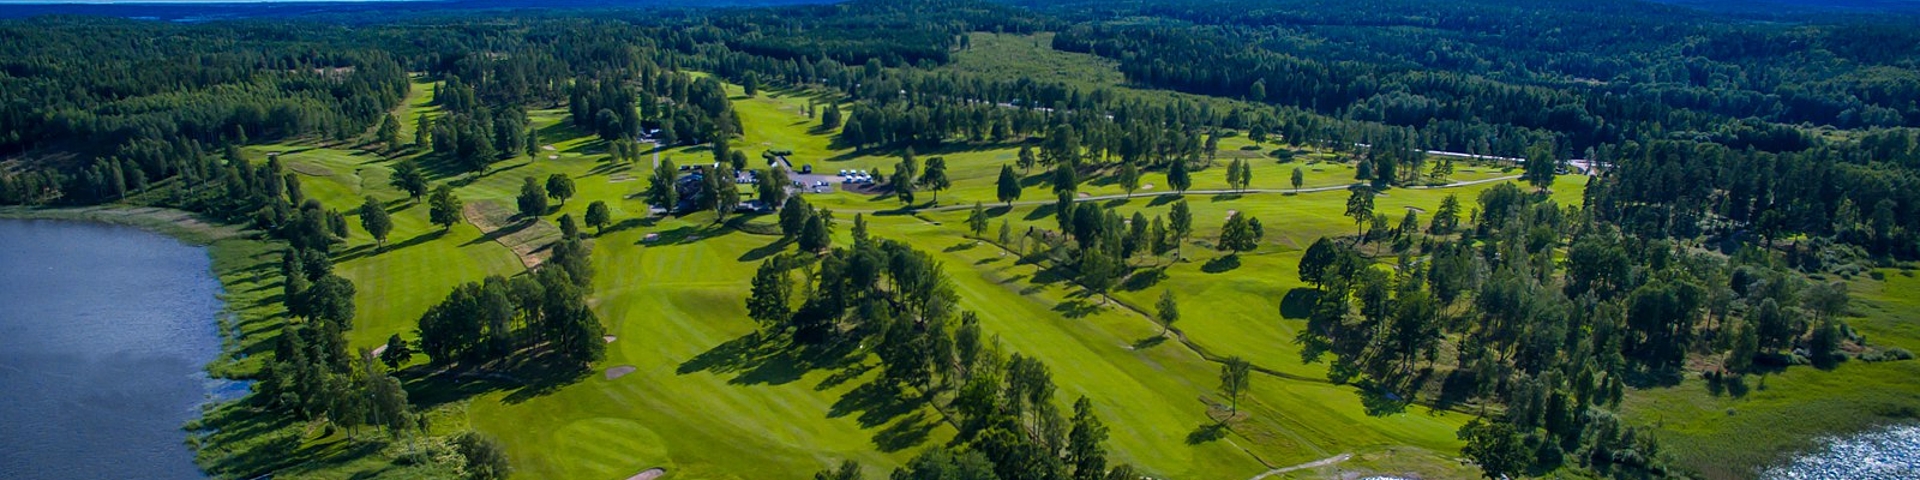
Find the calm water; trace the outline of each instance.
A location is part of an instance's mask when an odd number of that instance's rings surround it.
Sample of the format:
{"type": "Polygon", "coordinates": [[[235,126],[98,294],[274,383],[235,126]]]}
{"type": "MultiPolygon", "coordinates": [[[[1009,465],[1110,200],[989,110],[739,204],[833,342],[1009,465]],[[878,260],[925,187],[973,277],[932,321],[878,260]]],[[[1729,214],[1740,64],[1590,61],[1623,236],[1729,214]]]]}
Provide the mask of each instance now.
{"type": "Polygon", "coordinates": [[[208,379],[201,368],[219,353],[218,316],[224,311],[216,296],[221,290],[204,249],[134,228],[75,222],[0,220],[0,473],[5,478],[62,479],[143,478],[154,479],[191,479],[204,477],[194,465],[180,425],[197,415],[197,408],[217,391],[231,391],[232,384],[208,379]]]}

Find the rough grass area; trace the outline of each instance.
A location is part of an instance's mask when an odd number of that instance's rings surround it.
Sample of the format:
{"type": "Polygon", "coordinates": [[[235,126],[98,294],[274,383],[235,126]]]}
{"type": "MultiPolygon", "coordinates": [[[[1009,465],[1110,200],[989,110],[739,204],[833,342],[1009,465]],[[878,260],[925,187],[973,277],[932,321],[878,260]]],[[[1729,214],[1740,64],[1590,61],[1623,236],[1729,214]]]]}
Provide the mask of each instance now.
{"type": "MultiPolygon", "coordinates": [[[[1626,403],[1626,410],[1637,421],[1663,427],[1663,443],[1686,465],[1714,479],[1752,478],[1760,467],[1774,464],[1790,454],[1814,449],[1819,437],[1867,430],[1893,422],[1910,422],[1920,419],[1920,383],[1890,380],[1920,378],[1920,361],[1872,363],[1850,361],[1826,371],[1808,367],[1793,367],[1771,375],[1749,375],[1742,383],[1716,386],[1695,377],[1678,386],[1637,391],[1626,403]]],[[[1850,282],[1856,299],[1846,323],[1864,336],[1869,344],[1885,348],[1920,349],[1920,297],[1920,283],[1911,270],[1878,269],[1881,281],[1865,275],[1850,282]]]]}

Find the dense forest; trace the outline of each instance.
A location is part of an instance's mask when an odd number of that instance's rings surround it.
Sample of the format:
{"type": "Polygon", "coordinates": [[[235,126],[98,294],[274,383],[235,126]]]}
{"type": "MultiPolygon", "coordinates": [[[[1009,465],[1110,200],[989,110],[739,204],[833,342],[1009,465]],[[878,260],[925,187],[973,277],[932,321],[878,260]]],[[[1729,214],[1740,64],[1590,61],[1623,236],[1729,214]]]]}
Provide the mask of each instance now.
{"type": "MultiPolygon", "coordinates": [[[[1013,2],[860,0],[839,4],[652,16],[638,13],[412,16],[348,28],[323,22],[230,21],[188,25],[52,16],[0,23],[0,205],[69,206],[118,202],[179,208],[258,228],[290,244],[282,265],[289,325],[255,385],[260,406],[348,427],[418,428],[403,391],[369,353],[349,354],[340,333],[353,327],[353,284],[331,273],[330,249],[349,231],[340,209],[304,197],[299,179],[273,159],[247,158],[240,146],[295,138],[364,145],[385,152],[430,152],[394,181],[418,199],[430,196],[436,224],[459,224],[460,200],[426,182],[418,170],[482,174],[500,160],[538,153],[528,110],[565,107],[569,125],[593,133],[636,162],[642,135],[665,146],[713,143],[714,179],[746,167],[745,154],[725,146],[745,129],[722,83],[807,90],[831,99],[817,116],[839,145],[901,158],[882,184],[906,204],[949,188],[944,157],[917,158],[915,149],[1024,141],[1017,166],[1002,169],[1000,201],[1012,207],[1021,177],[1038,168],[1057,196],[1057,230],[1000,235],[997,243],[1101,296],[1134,271],[1140,252],[1177,257],[1195,222],[1182,199],[1167,218],[1129,217],[1077,198],[1082,182],[1114,181],[1133,193],[1143,171],[1166,172],[1173,190],[1186,192],[1188,170],[1212,166],[1223,137],[1239,135],[1340,152],[1362,166],[1346,206],[1356,234],[1312,243],[1295,275],[1313,286],[1305,362],[1329,362],[1334,381],[1384,395],[1376,409],[1472,405],[1482,417],[1460,432],[1471,457],[1490,478],[1571,469],[1614,479],[1687,476],[1660,456],[1657,436],[1614,413],[1628,389],[1676,381],[1699,359],[1716,379],[1796,365],[1912,355],[1874,347],[1839,319],[1849,303],[1845,286],[1809,277],[1920,255],[1920,35],[1906,18],[1816,17],[1801,23],[1761,23],[1642,2],[1185,1],[1013,2]],[[1090,86],[935,69],[970,47],[969,32],[1053,33],[1051,48],[1114,60],[1127,85],[1090,86]],[[1373,211],[1376,194],[1445,177],[1424,149],[1518,158],[1532,189],[1501,184],[1474,198],[1451,198],[1427,219],[1373,211]],[[1573,158],[1597,168],[1582,205],[1555,205],[1545,194],[1573,158]],[[415,77],[433,82],[442,117],[394,118],[415,77]]],[[[1060,412],[1047,366],[984,337],[928,254],[868,232],[862,216],[849,219],[854,245],[832,246],[833,212],[796,200],[779,202],[779,232],[802,250],[764,261],[747,307],[768,336],[792,336],[800,349],[872,344],[890,388],[958,418],[959,436],[895,471],[893,478],[1130,478],[1132,468],[1105,461],[1105,428],[1086,406],[1060,412]]],[[[604,355],[600,321],[588,307],[591,249],[573,232],[532,275],[464,284],[418,321],[417,343],[394,337],[386,353],[418,348],[436,366],[501,363],[529,356],[574,370],[604,355]]],[[[671,214],[681,198],[725,216],[739,201],[679,190],[669,161],[643,195],[671,214]]],[[[1271,226],[1243,214],[1228,219],[1213,246],[1227,255],[1255,249],[1271,226]]],[[[527,179],[531,214],[573,186],[527,179]]],[[[1238,160],[1226,168],[1234,190],[1244,190],[1252,171],[1238,160]]],[[[991,227],[980,212],[970,229],[984,240],[991,227]]],[[[855,466],[816,478],[856,478],[855,466]]]]}

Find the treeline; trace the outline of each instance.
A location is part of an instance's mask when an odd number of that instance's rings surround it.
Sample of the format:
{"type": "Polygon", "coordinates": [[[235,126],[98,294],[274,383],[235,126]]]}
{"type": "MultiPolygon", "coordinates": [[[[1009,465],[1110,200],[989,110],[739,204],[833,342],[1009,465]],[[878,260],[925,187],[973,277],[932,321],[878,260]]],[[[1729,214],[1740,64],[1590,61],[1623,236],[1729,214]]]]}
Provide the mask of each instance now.
{"type": "MultiPolygon", "coordinates": [[[[894,395],[912,396],[938,409],[960,432],[949,446],[929,449],[894,473],[894,478],[999,479],[1079,479],[1132,478],[1130,466],[1109,466],[1103,445],[1108,431],[1085,397],[1076,402],[1070,419],[1059,408],[1049,368],[1034,358],[1008,353],[996,338],[985,335],[975,315],[960,308],[957,295],[936,259],[904,243],[870,236],[863,216],[855,215],[851,229],[853,246],[802,250],[764,260],[754,276],[746,310],[771,335],[788,335],[801,344],[860,344],[871,350],[882,368],[878,381],[894,395]]],[[[860,479],[857,464],[821,473],[821,478],[860,479]]],[[[809,211],[805,223],[832,228],[831,221],[809,211]]]]}
{"type": "Polygon", "coordinates": [[[1460,223],[1460,201],[1450,196],[1426,229],[1411,212],[1400,226],[1384,233],[1385,217],[1370,213],[1371,188],[1355,188],[1348,209],[1358,224],[1371,217],[1375,228],[1349,242],[1325,237],[1308,247],[1299,266],[1299,278],[1314,286],[1307,326],[1296,339],[1309,361],[1330,360],[1329,376],[1402,403],[1422,398],[1448,404],[1472,400],[1505,407],[1462,430],[1467,453],[1491,477],[1540,473],[1564,466],[1585,469],[1618,479],[1674,476],[1651,433],[1625,424],[1613,413],[1629,387],[1678,378],[1696,360],[1717,380],[1799,364],[1832,365],[1870,347],[1839,320],[1849,301],[1843,283],[1811,283],[1756,247],[1729,257],[1689,248],[1673,241],[1627,233],[1586,209],[1565,208],[1506,183],[1481,192],[1475,222],[1460,223]],[[1396,252],[1389,269],[1370,256],[1396,252]],[[1395,238],[1390,250],[1368,244],[1395,238]]]}
{"type": "Polygon", "coordinates": [[[832,59],[845,64],[861,64],[874,60],[894,67],[949,63],[963,33],[975,31],[992,31],[1022,33],[1038,30],[1045,23],[1013,8],[991,3],[961,0],[928,0],[897,2],[864,0],[838,4],[738,11],[716,15],[712,23],[718,30],[731,33],[726,43],[732,49],[756,55],[780,58],[832,59]]]}
{"type": "Polygon", "coordinates": [[[509,278],[495,276],[458,286],[443,302],[430,308],[417,322],[419,352],[429,356],[432,365],[445,367],[457,363],[471,367],[483,367],[499,360],[520,360],[524,355],[541,354],[571,368],[583,368],[604,356],[604,327],[586,303],[592,276],[591,251],[585,240],[572,235],[552,245],[552,257],[528,274],[509,278]]]}
{"type": "Polygon", "coordinates": [[[1808,123],[1846,128],[1920,125],[1912,95],[1920,92],[1920,78],[1910,71],[1911,57],[1889,54],[1920,42],[1920,37],[1866,20],[1852,19],[1789,27],[1716,18],[1684,9],[1617,2],[1554,2],[1520,5],[1485,2],[1372,2],[1366,9],[1324,1],[1292,2],[1195,1],[1046,5],[1041,8],[1089,19],[1055,37],[1055,48],[1116,58],[1130,80],[1185,91],[1286,104],[1350,118],[1436,129],[1449,141],[1445,149],[1517,156],[1518,148],[1503,148],[1487,129],[1504,125],[1564,134],[1572,151],[1628,139],[1707,135],[1766,150],[1798,150],[1811,142],[1792,128],[1768,125],[1808,123]],[[1139,15],[1184,22],[1159,24],[1128,21],[1139,15]],[[1492,151],[1467,150],[1482,139],[1493,139],[1492,151]]]}
{"type": "MultiPolygon", "coordinates": [[[[1587,189],[1588,206],[1594,214],[1620,226],[1623,230],[1646,238],[1749,237],[1768,244],[1800,235],[1829,239],[1861,248],[1866,255],[1920,259],[1920,187],[1920,133],[1909,129],[1864,132],[1858,141],[1840,146],[1779,154],[1731,149],[1720,145],[1666,141],[1624,144],[1612,154],[1619,166],[1587,189]]],[[[1840,266],[1862,255],[1818,255],[1819,246],[1796,243],[1792,259],[1795,265],[1814,272],[1840,266]]]]}

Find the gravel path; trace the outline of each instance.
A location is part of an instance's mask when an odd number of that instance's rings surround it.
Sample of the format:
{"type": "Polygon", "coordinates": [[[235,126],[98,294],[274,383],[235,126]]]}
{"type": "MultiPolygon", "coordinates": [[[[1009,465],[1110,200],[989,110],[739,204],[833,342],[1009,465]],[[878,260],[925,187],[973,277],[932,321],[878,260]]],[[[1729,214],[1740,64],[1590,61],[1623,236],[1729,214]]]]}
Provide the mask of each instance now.
{"type": "Polygon", "coordinates": [[[1315,461],[1271,470],[1255,476],[1249,480],[1260,480],[1273,475],[1277,475],[1299,470],[1311,469],[1336,464],[1350,459],[1352,455],[1349,453],[1342,453],[1342,454],[1315,461]]]}
{"type": "MultiPolygon", "coordinates": [[[[1138,192],[1130,196],[1124,195],[1084,196],[1076,199],[1075,202],[1098,201],[1132,198],[1148,198],[1160,196],[1189,194],[1196,195],[1231,194],[1269,194],[1310,193],[1347,190],[1351,184],[1298,189],[1260,189],[1234,190],[1217,189],[1209,190],[1189,190],[1185,192],[1170,191],[1148,192],[1138,192]]],[[[1416,190],[1453,188],[1514,180],[1520,178],[1519,174],[1486,179],[1458,182],[1437,186],[1418,186],[1401,188],[1416,190]]],[[[929,208],[906,209],[911,212],[940,212],[972,209],[972,205],[960,205],[956,204],[929,208]]],[[[1051,200],[1018,201],[1011,204],[1015,206],[1051,205],[1058,201],[1051,200]]],[[[849,213],[872,213],[884,211],[901,211],[898,209],[886,210],[850,210],[849,213]]],[[[991,206],[1001,206],[1006,204],[995,203],[991,206]]]]}

